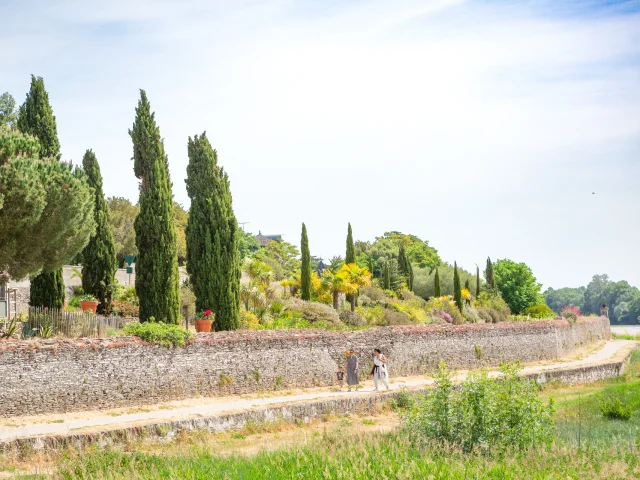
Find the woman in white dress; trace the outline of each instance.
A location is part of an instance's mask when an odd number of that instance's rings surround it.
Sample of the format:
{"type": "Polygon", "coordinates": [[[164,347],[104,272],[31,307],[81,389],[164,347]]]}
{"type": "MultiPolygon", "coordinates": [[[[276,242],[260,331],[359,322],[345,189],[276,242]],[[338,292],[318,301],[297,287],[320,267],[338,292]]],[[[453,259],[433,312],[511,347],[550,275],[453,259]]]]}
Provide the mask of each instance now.
{"type": "Polygon", "coordinates": [[[374,349],[374,365],[372,370],[374,381],[375,391],[378,391],[378,383],[380,379],[383,382],[388,391],[389,388],[388,382],[387,359],[382,353],[380,349],[374,349]]]}

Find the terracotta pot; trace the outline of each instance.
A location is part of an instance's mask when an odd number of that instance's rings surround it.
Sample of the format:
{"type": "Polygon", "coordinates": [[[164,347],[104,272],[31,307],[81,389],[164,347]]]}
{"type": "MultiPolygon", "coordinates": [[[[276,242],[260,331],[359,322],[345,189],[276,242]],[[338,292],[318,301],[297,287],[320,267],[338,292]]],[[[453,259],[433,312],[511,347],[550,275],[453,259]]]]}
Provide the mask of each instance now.
{"type": "Polygon", "coordinates": [[[196,332],[211,332],[213,320],[201,319],[197,319],[196,318],[195,323],[196,332]]]}
{"type": "Polygon", "coordinates": [[[97,309],[98,303],[100,302],[96,301],[81,301],[80,303],[81,309],[84,313],[86,311],[90,311],[95,314],[97,309]]]}

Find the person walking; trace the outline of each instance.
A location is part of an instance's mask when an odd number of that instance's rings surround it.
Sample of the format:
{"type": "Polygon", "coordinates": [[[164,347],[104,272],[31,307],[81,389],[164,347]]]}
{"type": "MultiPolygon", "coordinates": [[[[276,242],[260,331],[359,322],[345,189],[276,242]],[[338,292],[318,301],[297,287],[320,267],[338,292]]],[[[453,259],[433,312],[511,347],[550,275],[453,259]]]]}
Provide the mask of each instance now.
{"type": "Polygon", "coordinates": [[[380,349],[374,349],[374,363],[372,371],[374,380],[374,390],[377,391],[379,390],[378,385],[380,379],[383,383],[389,391],[388,379],[387,364],[387,359],[382,353],[380,349]]]}
{"type": "Polygon", "coordinates": [[[359,373],[358,375],[359,362],[358,358],[353,350],[349,350],[347,360],[347,377],[348,391],[351,391],[351,387],[355,385],[355,390],[357,391],[359,387],[359,373]]]}

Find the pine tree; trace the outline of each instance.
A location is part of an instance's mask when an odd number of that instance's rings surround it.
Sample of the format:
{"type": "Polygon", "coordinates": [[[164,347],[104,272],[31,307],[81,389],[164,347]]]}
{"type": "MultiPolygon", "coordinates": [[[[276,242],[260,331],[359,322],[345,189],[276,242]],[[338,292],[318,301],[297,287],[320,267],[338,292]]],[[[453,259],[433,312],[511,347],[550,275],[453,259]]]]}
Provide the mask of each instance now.
{"type": "Polygon", "coordinates": [[[439,275],[437,268],[435,273],[434,280],[434,297],[439,298],[437,297],[441,297],[441,291],[439,275]]]}
{"type": "Polygon", "coordinates": [[[384,268],[383,285],[384,290],[390,290],[391,288],[391,282],[389,266],[388,260],[385,264],[384,268]]]}
{"type": "Polygon", "coordinates": [[[99,302],[98,309],[99,313],[107,314],[111,312],[111,306],[114,284],[114,277],[117,267],[116,250],[113,235],[109,221],[109,210],[103,192],[102,178],[98,162],[92,150],[87,150],[83,158],[83,167],[88,183],[94,189],[94,216],[96,224],[96,231],[81,254],[82,260],[82,286],[85,293],[94,295],[99,302]]]}
{"type": "Polygon", "coordinates": [[[463,309],[460,279],[457,267],[457,263],[455,261],[454,264],[454,300],[461,313],[463,309]]]}
{"type": "Polygon", "coordinates": [[[48,272],[44,272],[32,278],[30,284],[30,299],[29,304],[34,307],[44,307],[49,308],[62,309],[64,305],[65,295],[65,289],[62,269],[61,268],[48,272]]]}
{"type": "Polygon", "coordinates": [[[479,268],[477,265],[476,280],[476,298],[478,298],[480,294],[480,288],[481,284],[480,281],[479,268]]]}
{"type": "MultiPolygon", "coordinates": [[[[55,118],[42,77],[36,77],[32,75],[30,89],[25,101],[20,107],[17,124],[19,130],[23,133],[31,135],[37,138],[40,144],[40,156],[51,158],[58,162],[60,156],[60,146],[57,134],[57,128],[55,118]]],[[[64,305],[65,295],[62,268],[55,270],[44,269],[39,275],[31,279],[32,289],[30,296],[30,305],[35,306],[41,306],[51,308],[60,308],[64,305]],[[62,280],[62,287],[59,286],[62,280]]],[[[64,260],[68,262],[71,258],[64,260]]]]}
{"type": "Polygon", "coordinates": [[[301,243],[301,299],[308,301],[311,299],[311,276],[310,253],[306,225],[303,222],[302,226],[301,243]]]}
{"type": "Polygon", "coordinates": [[[487,259],[485,274],[485,276],[487,287],[487,288],[493,291],[495,291],[496,287],[493,269],[493,265],[489,257],[487,259]]]}
{"type": "Polygon", "coordinates": [[[169,175],[168,162],[161,136],[145,92],[141,89],[141,96],[136,109],[136,116],[132,129],[128,131],[133,141],[134,161],[134,172],[137,178],[141,180],[139,201],[140,211],[135,221],[136,243],[138,254],[136,265],[136,288],[140,306],[139,313],[141,321],[148,321],[153,316],[157,322],[178,323],[180,314],[179,289],[179,280],[176,233],[173,216],[173,203],[172,186],[169,175]]]}
{"type": "Polygon", "coordinates": [[[199,137],[189,138],[188,145],[189,164],[187,168],[187,190],[191,203],[186,231],[187,253],[187,268],[196,299],[196,311],[212,310],[215,316],[215,330],[230,330],[237,329],[239,325],[240,293],[240,280],[241,276],[239,242],[241,234],[232,207],[232,200],[228,175],[218,164],[217,154],[204,133],[199,137]]]}

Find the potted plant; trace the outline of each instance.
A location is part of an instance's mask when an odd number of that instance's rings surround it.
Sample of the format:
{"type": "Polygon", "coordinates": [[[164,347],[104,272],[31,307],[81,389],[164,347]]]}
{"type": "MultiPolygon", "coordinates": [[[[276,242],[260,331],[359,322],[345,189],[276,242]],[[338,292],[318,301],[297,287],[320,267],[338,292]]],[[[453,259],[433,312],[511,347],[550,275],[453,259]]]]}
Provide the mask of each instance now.
{"type": "Polygon", "coordinates": [[[97,299],[92,295],[84,295],[81,297],[80,304],[81,309],[84,313],[86,311],[90,311],[95,314],[97,309],[98,303],[97,299]]]}
{"type": "Polygon", "coordinates": [[[203,312],[199,312],[196,314],[195,321],[196,332],[211,332],[213,320],[213,314],[211,310],[206,310],[203,312]]]}

